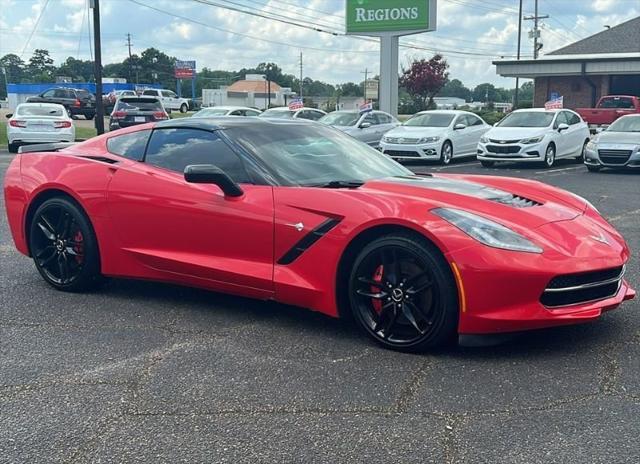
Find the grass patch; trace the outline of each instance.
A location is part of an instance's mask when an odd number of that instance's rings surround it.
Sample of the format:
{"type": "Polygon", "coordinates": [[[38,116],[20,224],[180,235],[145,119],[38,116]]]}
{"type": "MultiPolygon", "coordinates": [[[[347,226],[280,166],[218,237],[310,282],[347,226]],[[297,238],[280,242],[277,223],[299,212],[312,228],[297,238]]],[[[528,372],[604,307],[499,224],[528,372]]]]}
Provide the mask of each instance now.
{"type": "MultiPolygon", "coordinates": [[[[76,127],[76,139],[85,140],[94,137],[97,133],[95,128],[76,127]]],[[[0,149],[6,149],[8,143],[7,132],[7,123],[3,121],[0,124],[0,149]]]]}
{"type": "Polygon", "coordinates": [[[195,113],[193,112],[180,113],[179,111],[173,111],[169,114],[171,120],[172,119],[179,119],[187,117],[190,117],[195,113]]]}

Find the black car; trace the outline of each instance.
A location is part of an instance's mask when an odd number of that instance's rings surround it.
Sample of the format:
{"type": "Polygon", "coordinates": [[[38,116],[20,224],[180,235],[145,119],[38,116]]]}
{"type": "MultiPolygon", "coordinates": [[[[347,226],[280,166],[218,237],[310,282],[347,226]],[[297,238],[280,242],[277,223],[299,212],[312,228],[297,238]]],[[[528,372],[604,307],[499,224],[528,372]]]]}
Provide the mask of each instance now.
{"type": "Polygon", "coordinates": [[[60,88],[53,88],[47,90],[39,95],[27,98],[27,102],[34,103],[55,103],[63,105],[67,110],[69,114],[72,118],[76,116],[81,115],[88,119],[94,119],[96,112],[96,103],[94,95],[87,91],[82,89],[60,88]]]}
{"type": "Polygon", "coordinates": [[[110,116],[109,129],[113,130],[145,123],[169,119],[168,115],[159,99],[154,97],[122,97],[118,99],[110,116]]]}

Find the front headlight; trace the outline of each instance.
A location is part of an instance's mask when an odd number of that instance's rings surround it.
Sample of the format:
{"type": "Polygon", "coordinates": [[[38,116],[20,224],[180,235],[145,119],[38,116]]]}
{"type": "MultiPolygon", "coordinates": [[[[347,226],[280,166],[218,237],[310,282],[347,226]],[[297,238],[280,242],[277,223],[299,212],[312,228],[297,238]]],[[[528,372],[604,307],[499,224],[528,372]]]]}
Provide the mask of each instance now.
{"type": "Polygon", "coordinates": [[[430,137],[424,137],[419,139],[418,143],[430,143],[437,142],[441,139],[440,138],[439,136],[432,136],[430,137]]]}
{"type": "Polygon", "coordinates": [[[586,149],[593,151],[596,151],[597,149],[597,144],[593,141],[589,141],[586,146],[586,149]]]}
{"type": "Polygon", "coordinates": [[[458,228],[476,240],[488,246],[501,249],[533,253],[543,253],[542,249],[521,235],[502,225],[469,212],[448,208],[438,208],[430,211],[458,228]]]}
{"type": "Polygon", "coordinates": [[[489,142],[489,139],[487,137],[483,136],[480,138],[480,142],[482,143],[486,143],[485,144],[489,142]]]}
{"type": "Polygon", "coordinates": [[[541,142],[543,140],[544,136],[540,136],[536,137],[533,137],[521,140],[521,142],[519,143],[526,144],[532,144],[541,142]]]}

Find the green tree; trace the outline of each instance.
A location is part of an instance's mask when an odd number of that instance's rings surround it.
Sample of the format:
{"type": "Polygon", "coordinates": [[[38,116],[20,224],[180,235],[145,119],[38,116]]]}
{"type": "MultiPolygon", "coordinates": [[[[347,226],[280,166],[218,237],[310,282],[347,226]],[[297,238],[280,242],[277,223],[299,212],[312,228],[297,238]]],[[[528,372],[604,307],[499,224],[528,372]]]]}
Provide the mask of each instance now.
{"type": "Polygon", "coordinates": [[[94,79],[94,61],[85,60],[79,60],[69,56],[64,63],[58,68],[56,74],[59,76],[66,76],[70,77],[77,82],[87,82],[94,79]]]}
{"type": "Polygon", "coordinates": [[[452,80],[447,82],[442,89],[438,94],[438,96],[445,97],[452,97],[461,98],[468,102],[471,101],[472,96],[472,92],[469,88],[465,87],[461,81],[457,79],[452,80]]]}
{"type": "Polygon", "coordinates": [[[352,82],[347,82],[337,86],[337,91],[341,96],[350,97],[363,97],[363,90],[362,86],[352,82]]]}
{"type": "Polygon", "coordinates": [[[472,96],[474,101],[483,102],[495,102],[497,94],[496,93],[496,89],[494,85],[489,83],[480,84],[474,88],[472,96]]]}
{"type": "Polygon", "coordinates": [[[54,62],[50,56],[48,50],[44,49],[35,49],[35,50],[27,66],[27,78],[33,82],[53,82],[56,68],[53,64],[54,62]]]}

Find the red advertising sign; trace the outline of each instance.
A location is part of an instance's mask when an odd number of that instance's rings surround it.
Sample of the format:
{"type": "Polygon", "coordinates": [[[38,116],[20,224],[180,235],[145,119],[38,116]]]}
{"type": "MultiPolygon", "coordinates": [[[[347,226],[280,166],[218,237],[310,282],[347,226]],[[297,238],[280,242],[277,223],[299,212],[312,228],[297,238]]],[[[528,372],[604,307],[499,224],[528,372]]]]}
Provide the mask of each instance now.
{"type": "Polygon", "coordinates": [[[194,71],[193,69],[185,68],[176,68],[174,71],[174,77],[178,79],[190,79],[194,77],[194,71]]]}

